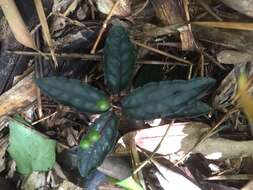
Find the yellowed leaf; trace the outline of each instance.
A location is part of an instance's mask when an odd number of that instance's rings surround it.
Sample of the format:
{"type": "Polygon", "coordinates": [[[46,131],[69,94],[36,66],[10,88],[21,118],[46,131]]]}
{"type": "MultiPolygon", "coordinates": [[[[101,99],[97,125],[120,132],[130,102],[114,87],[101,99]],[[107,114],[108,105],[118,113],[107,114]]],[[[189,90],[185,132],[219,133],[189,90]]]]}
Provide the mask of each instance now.
{"type": "Polygon", "coordinates": [[[38,51],[38,48],[37,48],[34,40],[28,30],[20,14],[19,10],[18,10],[14,1],[15,0],[0,0],[0,5],[3,11],[5,17],[8,22],[9,25],[11,30],[15,37],[18,42],[27,47],[34,49],[34,50],[38,51]]]}
{"type": "Polygon", "coordinates": [[[238,94],[239,92],[240,96],[238,100],[242,107],[245,114],[250,122],[253,122],[253,97],[248,94],[247,89],[247,80],[245,74],[242,73],[240,76],[239,81],[238,94]]]}

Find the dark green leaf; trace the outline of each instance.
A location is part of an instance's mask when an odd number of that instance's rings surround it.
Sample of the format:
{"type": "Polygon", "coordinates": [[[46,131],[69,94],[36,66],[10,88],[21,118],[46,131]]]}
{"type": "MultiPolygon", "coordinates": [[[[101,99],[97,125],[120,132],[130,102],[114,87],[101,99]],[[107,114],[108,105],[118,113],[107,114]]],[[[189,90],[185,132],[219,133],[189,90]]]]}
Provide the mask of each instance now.
{"type": "MultiPolygon", "coordinates": [[[[114,146],[116,142],[118,135],[118,131],[117,127],[118,121],[116,116],[111,112],[107,112],[107,113],[102,114],[90,127],[87,133],[88,135],[90,131],[91,131],[95,129],[96,131],[100,131],[101,137],[99,140],[86,149],[79,148],[78,151],[78,166],[80,174],[84,177],[86,176],[100,165],[101,165],[105,157],[111,150],[114,146]]],[[[86,139],[87,135],[83,138],[86,139]]]]}
{"type": "Polygon", "coordinates": [[[117,93],[128,85],[129,81],[130,80],[134,70],[134,66],[136,58],[136,55],[134,46],[131,42],[126,31],[123,27],[119,26],[113,26],[110,31],[106,41],[106,44],[104,50],[104,72],[105,82],[109,87],[112,91],[113,93],[117,93]]]}
{"type": "MultiPolygon", "coordinates": [[[[102,100],[107,103],[107,101],[109,102],[108,97],[107,97],[105,93],[91,86],[86,84],[82,84],[81,81],[73,79],[69,79],[62,77],[47,77],[45,78],[37,79],[36,81],[37,85],[41,88],[43,92],[51,97],[61,104],[68,106],[73,107],[80,111],[92,113],[100,113],[108,110],[109,106],[105,107],[104,105],[101,109],[101,107],[99,102],[102,100]]],[[[105,105],[109,105],[109,103],[108,104],[105,105]]]]}
{"type": "Polygon", "coordinates": [[[16,162],[18,171],[23,174],[29,174],[33,171],[47,171],[51,169],[54,165],[55,161],[55,149],[56,141],[51,140],[34,130],[17,121],[14,120],[9,122],[10,134],[9,141],[10,147],[9,145],[8,151],[10,155],[16,162]]]}
{"type": "Polygon", "coordinates": [[[122,100],[123,113],[129,117],[140,120],[145,119],[154,119],[160,117],[169,117],[173,118],[180,117],[193,117],[208,113],[212,109],[207,105],[197,100],[202,97],[206,91],[212,87],[216,80],[209,78],[196,78],[198,79],[187,80],[189,81],[180,80],[168,81],[164,81],[157,83],[150,83],[141,88],[138,88],[122,100]]]}

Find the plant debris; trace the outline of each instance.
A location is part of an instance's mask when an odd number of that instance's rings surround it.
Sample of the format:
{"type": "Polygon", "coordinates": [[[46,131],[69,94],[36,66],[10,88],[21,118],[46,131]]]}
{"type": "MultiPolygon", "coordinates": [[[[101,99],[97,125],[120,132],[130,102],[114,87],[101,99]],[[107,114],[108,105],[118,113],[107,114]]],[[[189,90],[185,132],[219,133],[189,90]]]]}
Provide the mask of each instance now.
{"type": "Polygon", "coordinates": [[[250,189],[252,185],[253,166],[252,133],[253,56],[253,40],[252,0],[213,0],[209,1],[193,0],[73,0],[27,0],[26,2],[10,0],[0,0],[0,150],[0,188],[29,190],[40,189],[89,189],[134,189],[214,189],[223,190],[250,189]]]}

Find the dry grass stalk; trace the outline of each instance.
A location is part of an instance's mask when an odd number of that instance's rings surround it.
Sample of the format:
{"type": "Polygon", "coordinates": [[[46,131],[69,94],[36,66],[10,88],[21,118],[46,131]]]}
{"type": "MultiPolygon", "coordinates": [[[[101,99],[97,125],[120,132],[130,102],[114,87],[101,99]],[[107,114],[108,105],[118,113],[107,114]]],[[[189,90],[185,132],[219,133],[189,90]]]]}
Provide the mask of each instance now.
{"type": "Polygon", "coordinates": [[[53,43],[50,33],[49,28],[47,23],[47,19],[44,11],[42,1],[40,0],[34,0],[35,5],[40,21],[42,28],[43,33],[45,37],[45,39],[48,45],[49,46],[53,61],[55,65],[56,68],[58,65],[58,64],[55,54],[53,43]]]}
{"type": "Polygon", "coordinates": [[[74,0],[69,6],[66,11],[65,11],[63,15],[66,17],[71,13],[77,8],[78,4],[80,1],[81,0],[74,0]]]}
{"type": "Polygon", "coordinates": [[[253,23],[249,23],[235,22],[220,22],[204,21],[200,21],[198,22],[192,22],[192,24],[201,26],[210,27],[221,28],[225,29],[229,29],[242,30],[253,31],[253,23]]]}
{"type": "Polygon", "coordinates": [[[91,54],[95,54],[96,49],[102,36],[104,32],[107,27],[107,25],[111,18],[114,14],[115,11],[120,3],[120,0],[117,0],[116,4],[115,2],[111,9],[106,19],[103,23],[102,27],[97,38],[93,47],[91,51],[91,54]]]}
{"type": "Polygon", "coordinates": [[[190,61],[186,60],[171,54],[160,50],[146,45],[136,41],[133,41],[136,45],[141,47],[144,48],[145,48],[151,51],[167,57],[183,63],[190,65],[193,64],[190,61]]]}
{"type": "Polygon", "coordinates": [[[206,2],[201,0],[197,0],[198,3],[211,15],[217,20],[219,21],[223,21],[223,19],[218,16],[206,2]]]}

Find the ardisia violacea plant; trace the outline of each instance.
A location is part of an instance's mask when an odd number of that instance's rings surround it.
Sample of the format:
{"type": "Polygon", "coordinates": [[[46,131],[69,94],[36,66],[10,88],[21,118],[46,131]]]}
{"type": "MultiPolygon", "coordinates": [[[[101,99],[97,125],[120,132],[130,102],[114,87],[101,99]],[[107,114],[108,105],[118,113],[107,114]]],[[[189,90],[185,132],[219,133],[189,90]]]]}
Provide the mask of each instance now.
{"type": "Polygon", "coordinates": [[[135,69],[136,55],[135,47],[130,40],[128,34],[124,28],[120,26],[113,26],[109,32],[104,49],[104,58],[103,62],[104,78],[105,83],[108,87],[111,93],[110,95],[92,86],[85,84],[78,80],[61,77],[48,77],[36,79],[36,82],[43,92],[61,104],[72,107],[79,111],[88,113],[101,114],[99,118],[94,121],[90,126],[86,134],[81,138],[77,153],[77,163],[80,174],[85,177],[98,167],[103,161],[106,155],[112,150],[118,139],[119,135],[117,126],[118,126],[119,117],[123,115],[131,119],[140,120],[150,120],[163,117],[172,118],[194,117],[206,114],[212,110],[210,106],[199,100],[214,84],[215,80],[211,78],[197,78],[190,80],[177,80],[156,82],[152,82],[145,85],[134,90],[124,97],[121,96],[121,91],[127,88],[133,75],[135,69]],[[114,99],[120,100],[117,102],[110,102],[114,99]],[[121,109],[115,109],[116,107],[121,109]]]}

